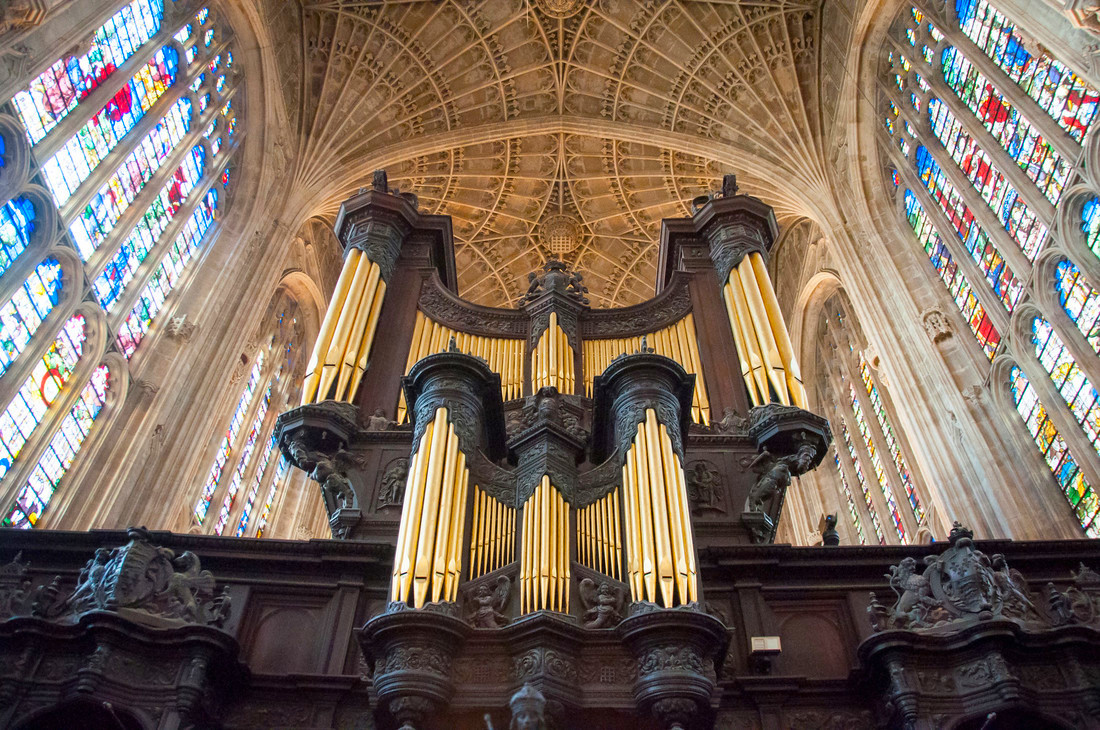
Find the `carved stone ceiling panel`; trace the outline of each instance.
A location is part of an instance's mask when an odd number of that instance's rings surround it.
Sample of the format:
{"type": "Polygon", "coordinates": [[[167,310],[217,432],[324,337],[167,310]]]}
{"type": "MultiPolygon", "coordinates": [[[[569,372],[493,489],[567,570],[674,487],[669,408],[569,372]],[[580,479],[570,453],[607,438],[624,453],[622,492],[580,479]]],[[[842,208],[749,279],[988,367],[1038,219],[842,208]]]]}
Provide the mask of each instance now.
{"type": "Polygon", "coordinates": [[[801,204],[825,184],[816,101],[819,3],[804,0],[702,1],[579,0],[301,0],[300,36],[285,39],[301,48],[300,69],[289,68],[290,53],[276,54],[280,72],[302,80],[288,104],[299,127],[294,179],[312,214],[331,215],[341,200],[367,181],[373,168],[388,167],[391,183],[418,194],[424,208],[454,217],[461,292],[471,300],[494,305],[512,304],[525,288],[526,274],[549,256],[551,244],[583,272],[596,306],[624,306],[652,296],[660,218],[687,215],[689,199],[716,186],[723,172],[737,172],[743,189],[774,205],[780,218],[807,214],[801,204]]]}

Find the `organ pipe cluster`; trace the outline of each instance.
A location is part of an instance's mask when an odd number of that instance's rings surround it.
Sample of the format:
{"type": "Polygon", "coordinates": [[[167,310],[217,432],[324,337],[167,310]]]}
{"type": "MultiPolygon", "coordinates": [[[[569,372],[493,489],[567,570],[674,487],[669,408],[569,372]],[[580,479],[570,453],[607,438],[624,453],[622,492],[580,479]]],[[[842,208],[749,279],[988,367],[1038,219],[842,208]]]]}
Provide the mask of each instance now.
{"type": "Polygon", "coordinates": [[[474,493],[472,529],[470,544],[470,578],[472,579],[510,564],[514,560],[515,546],[515,509],[502,503],[475,485],[474,493]]]}
{"type": "Polygon", "coordinates": [[[806,397],[790,338],[761,254],[752,251],[731,272],[723,290],[723,296],[740,360],[742,374],[754,407],[772,402],[774,396],[780,403],[807,408],[806,397]]]}
{"type": "Polygon", "coordinates": [[[523,507],[523,515],[520,575],[521,614],[542,610],[569,611],[569,587],[571,575],[569,540],[569,506],[560,493],[551,483],[549,476],[545,475],[523,507]]]}
{"type": "MultiPolygon", "coordinates": [[[[458,349],[462,352],[485,360],[491,369],[501,376],[502,400],[508,400],[521,397],[523,385],[524,340],[486,337],[458,331],[430,319],[418,310],[405,371],[406,375],[418,361],[430,355],[445,352],[449,346],[450,339],[454,337],[458,349]]],[[[406,421],[407,409],[404,393],[400,393],[396,420],[400,423],[406,421]]]]}
{"type": "Polygon", "coordinates": [[[575,385],[574,364],[574,352],[568,341],[568,337],[558,323],[557,312],[551,312],[547,329],[543,332],[532,354],[532,379],[534,392],[543,387],[552,386],[562,393],[573,393],[575,385]]]}
{"type": "Polygon", "coordinates": [[[424,432],[409,468],[392,578],[390,601],[411,601],[415,608],[422,608],[426,602],[455,601],[461,569],[469,471],[453,425],[449,421],[447,407],[440,407],[424,432]]]}
{"type": "Polygon", "coordinates": [[[653,602],[667,608],[697,601],[697,574],[684,472],[664,424],[659,423],[654,409],[647,408],[644,422],[640,422],[622,468],[629,583],[633,599],[653,602]]]}
{"type": "Polygon", "coordinates": [[[578,560],[584,565],[621,581],[622,545],[619,513],[619,490],[615,489],[595,503],[577,511],[577,532],[578,560]]]}
{"type": "MultiPolygon", "coordinates": [[[[706,391],[693,315],[689,314],[670,326],[645,335],[647,344],[659,354],[674,360],[688,373],[696,375],[692,409],[692,418],[694,422],[706,425],[710,423],[710,406],[706,391]]],[[[613,359],[620,355],[637,352],[640,348],[642,336],[619,338],[587,340],[583,343],[583,364],[586,396],[593,397],[594,379],[604,371],[613,359]]]]}
{"type": "Polygon", "coordinates": [[[379,266],[358,249],[352,248],[348,253],[314,347],[304,380],[302,395],[302,405],[329,399],[353,402],[366,369],[386,290],[386,282],[382,279],[379,266]]]}

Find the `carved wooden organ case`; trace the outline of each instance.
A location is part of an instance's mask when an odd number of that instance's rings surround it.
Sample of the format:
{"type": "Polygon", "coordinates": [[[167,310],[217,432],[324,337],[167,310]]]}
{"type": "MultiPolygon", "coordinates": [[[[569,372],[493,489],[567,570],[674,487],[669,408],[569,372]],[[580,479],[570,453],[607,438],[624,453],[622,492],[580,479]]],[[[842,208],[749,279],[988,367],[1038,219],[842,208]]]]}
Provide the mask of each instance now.
{"type": "MultiPolygon", "coordinates": [[[[622,699],[669,727],[708,714],[728,628],[700,609],[706,582],[696,557],[711,546],[772,541],[789,480],[821,463],[830,438],[824,419],[806,411],[798,367],[766,269],[766,255],[778,232],[772,210],[726,181],[725,192],[697,199],[693,217],[663,222],[656,296],[643,304],[617,309],[591,309],[581,279],[556,260],[531,275],[529,290],[514,309],[475,306],[457,296],[450,218],[419,213],[414,195],[391,193],[380,173],[374,186],[343,203],[335,230],[345,249],[345,264],[306,373],[302,405],[281,415],[277,428],[283,455],[318,481],[336,538],[386,540],[395,544],[387,610],[369,621],[359,636],[382,708],[406,728],[446,711],[466,690],[448,669],[459,653],[491,650],[496,632],[531,646],[578,653],[591,637],[612,635],[604,647],[640,667],[623,689],[622,699]]],[[[573,708],[585,705],[577,680],[547,671],[536,677],[551,700],[573,708]]]]}

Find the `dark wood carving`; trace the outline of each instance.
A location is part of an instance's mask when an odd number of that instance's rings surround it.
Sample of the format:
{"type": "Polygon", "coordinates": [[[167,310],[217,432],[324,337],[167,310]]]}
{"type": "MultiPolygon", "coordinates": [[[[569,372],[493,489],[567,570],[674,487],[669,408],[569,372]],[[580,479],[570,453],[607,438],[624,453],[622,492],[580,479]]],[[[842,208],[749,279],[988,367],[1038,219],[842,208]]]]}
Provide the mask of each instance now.
{"type": "Polygon", "coordinates": [[[637,336],[658,330],[672,324],[687,315],[691,310],[691,298],[688,285],[690,278],[682,275],[674,275],[669,285],[653,299],[640,304],[622,308],[586,310],[580,324],[582,339],[590,339],[637,336]]]}

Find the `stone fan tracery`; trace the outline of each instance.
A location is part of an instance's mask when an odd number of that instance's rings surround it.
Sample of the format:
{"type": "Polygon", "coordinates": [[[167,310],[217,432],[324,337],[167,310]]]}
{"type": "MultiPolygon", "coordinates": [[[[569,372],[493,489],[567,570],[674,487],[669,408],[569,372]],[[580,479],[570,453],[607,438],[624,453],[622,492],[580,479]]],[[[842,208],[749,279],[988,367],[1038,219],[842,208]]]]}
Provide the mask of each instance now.
{"type": "Polygon", "coordinates": [[[755,3],[606,0],[591,3],[499,2],[362,2],[350,0],[305,0],[300,7],[300,31],[268,0],[265,13],[289,46],[300,47],[300,59],[284,49],[277,54],[289,116],[299,127],[294,178],[313,213],[332,214],[337,202],[363,184],[373,167],[387,166],[393,184],[417,194],[426,210],[454,216],[460,291],[479,304],[512,304],[522,292],[526,274],[550,255],[539,239],[538,226],[548,216],[567,215],[579,223],[579,242],[566,258],[586,275],[596,305],[625,306],[651,296],[656,267],[656,239],[660,217],[686,215],[690,198],[708,191],[705,181],[736,170],[747,188],[774,205],[780,218],[807,212],[794,196],[763,180],[800,180],[804,190],[826,183],[819,147],[822,121],[816,113],[818,4],[788,0],[755,3]],[[669,141],[670,134],[697,144],[691,151],[669,141]],[[705,140],[724,151],[707,158],[705,140]]]}

